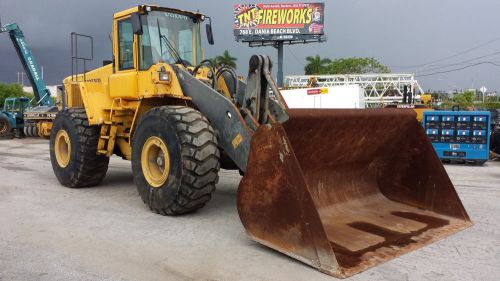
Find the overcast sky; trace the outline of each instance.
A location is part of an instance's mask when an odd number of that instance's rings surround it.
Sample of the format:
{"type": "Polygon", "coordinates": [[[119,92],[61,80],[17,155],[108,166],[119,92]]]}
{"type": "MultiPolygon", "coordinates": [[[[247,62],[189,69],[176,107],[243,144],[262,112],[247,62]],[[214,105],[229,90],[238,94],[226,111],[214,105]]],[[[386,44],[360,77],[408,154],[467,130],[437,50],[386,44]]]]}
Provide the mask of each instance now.
{"type": "MultiPolygon", "coordinates": [[[[329,42],[285,47],[285,75],[303,74],[306,56],[318,54],[332,59],[344,57],[374,57],[391,68],[393,72],[410,72],[419,71],[422,75],[469,66],[471,63],[488,62],[500,63],[500,32],[499,25],[500,1],[496,0],[338,0],[325,2],[325,30],[329,42]],[[499,53],[476,60],[467,60],[495,53],[499,53]],[[456,64],[447,68],[442,66],[456,64]],[[432,62],[436,65],[427,65],[432,62]]],[[[141,2],[122,0],[0,0],[0,11],[2,24],[16,22],[20,25],[39,64],[44,66],[46,81],[50,84],[58,84],[71,72],[70,47],[70,33],[73,31],[94,36],[95,59],[93,66],[99,66],[103,59],[111,58],[111,45],[108,37],[111,27],[113,13],[136,5],[141,2]]],[[[202,12],[212,17],[215,40],[215,46],[205,45],[205,57],[217,56],[227,49],[231,55],[237,57],[238,72],[246,74],[249,57],[255,53],[264,53],[276,60],[276,52],[272,47],[250,48],[246,44],[235,42],[232,31],[233,4],[258,2],[232,1],[176,1],[156,1],[158,5],[202,12]]],[[[492,64],[483,64],[456,72],[420,77],[419,81],[423,89],[448,90],[458,88],[486,86],[490,90],[500,90],[500,67],[492,64]]],[[[0,34],[0,82],[17,82],[16,72],[23,71],[7,34],[0,34]]],[[[288,1],[260,1],[265,3],[288,1]]]]}

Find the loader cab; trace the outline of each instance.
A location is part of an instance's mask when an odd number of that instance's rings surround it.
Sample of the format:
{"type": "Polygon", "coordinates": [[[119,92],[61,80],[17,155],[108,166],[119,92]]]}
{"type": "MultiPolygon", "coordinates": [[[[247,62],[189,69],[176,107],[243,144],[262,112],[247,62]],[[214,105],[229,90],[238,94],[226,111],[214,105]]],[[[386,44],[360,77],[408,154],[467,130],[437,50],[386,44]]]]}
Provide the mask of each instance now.
{"type": "Polygon", "coordinates": [[[23,113],[30,105],[30,99],[25,97],[21,97],[19,98],[6,98],[4,102],[3,113],[11,118],[10,123],[11,128],[15,128],[22,125],[24,122],[23,117],[23,113]]]}
{"type": "MultiPolygon", "coordinates": [[[[151,6],[140,6],[115,14],[114,20],[113,35],[114,72],[110,80],[111,96],[123,98],[137,98],[137,96],[146,95],[159,90],[150,88],[151,80],[159,83],[168,84],[169,75],[160,75],[155,67],[162,64],[179,65],[186,67],[197,66],[203,59],[201,44],[201,24],[205,18],[203,15],[174,9],[151,6]]],[[[213,41],[210,30],[209,42],[213,41]]],[[[210,24],[206,27],[211,29],[210,24]]]]}
{"type": "Polygon", "coordinates": [[[5,99],[4,104],[4,112],[7,112],[13,115],[13,116],[17,115],[22,116],[22,114],[25,110],[25,109],[29,107],[30,103],[29,99],[25,97],[20,97],[22,98],[9,98],[5,99]]]}

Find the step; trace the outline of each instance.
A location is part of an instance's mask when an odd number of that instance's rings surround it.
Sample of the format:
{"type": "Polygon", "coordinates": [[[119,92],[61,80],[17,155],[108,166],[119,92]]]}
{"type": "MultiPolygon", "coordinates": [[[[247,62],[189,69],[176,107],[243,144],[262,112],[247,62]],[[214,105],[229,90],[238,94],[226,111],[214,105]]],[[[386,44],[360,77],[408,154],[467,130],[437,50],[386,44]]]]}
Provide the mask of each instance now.
{"type": "Polygon", "coordinates": [[[113,110],[114,111],[131,111],[136,109],[133,107],[114,107],[112,108],[106,108],[103,110],[109,111],[113,110]]]}

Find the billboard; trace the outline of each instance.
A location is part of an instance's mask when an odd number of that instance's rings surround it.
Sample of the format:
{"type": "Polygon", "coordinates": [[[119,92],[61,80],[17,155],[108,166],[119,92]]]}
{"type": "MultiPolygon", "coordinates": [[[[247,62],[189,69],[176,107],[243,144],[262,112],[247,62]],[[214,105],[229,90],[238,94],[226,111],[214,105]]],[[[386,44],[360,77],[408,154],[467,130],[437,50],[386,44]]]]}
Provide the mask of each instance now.
{"type": "Polygon", "coordinates": [[[318,40],[322,38],[324,34],[324,3],[275,3],[271,4],[240,4],[234,5],[234,21],[233,30],[237,41],[251,42],[258,41],[286,41],[309,40],[318,40]]]}

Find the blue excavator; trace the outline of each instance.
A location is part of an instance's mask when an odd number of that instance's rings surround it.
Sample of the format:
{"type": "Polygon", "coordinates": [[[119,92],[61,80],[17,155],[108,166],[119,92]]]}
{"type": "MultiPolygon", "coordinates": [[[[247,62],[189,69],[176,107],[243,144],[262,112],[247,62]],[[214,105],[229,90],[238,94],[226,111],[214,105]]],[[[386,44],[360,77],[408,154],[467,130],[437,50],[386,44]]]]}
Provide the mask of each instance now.
{"type": "Polygon", "coordinates": [[[4,102],[6,106],[12,104],[21,106],[10,106],[7,111],[0,112],[0,123],[1,131],[8,135],[20,135],[17,131],[21,131],[27,136],[32,136],[49,137],[52,123],[58,111],[51,98],[51,93],[44,81],[39,67],[25,39],[23,32],[16,23],[13,23],[0,26],[0,33],[8,33],[10,38],[31,84],[32,85],[36,106],[24,106],[26,103],[26,98],[16,98],[7,100],[4,102]],[[9,110],[13,112],[8,113],[9,110]]]}

